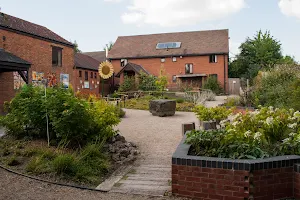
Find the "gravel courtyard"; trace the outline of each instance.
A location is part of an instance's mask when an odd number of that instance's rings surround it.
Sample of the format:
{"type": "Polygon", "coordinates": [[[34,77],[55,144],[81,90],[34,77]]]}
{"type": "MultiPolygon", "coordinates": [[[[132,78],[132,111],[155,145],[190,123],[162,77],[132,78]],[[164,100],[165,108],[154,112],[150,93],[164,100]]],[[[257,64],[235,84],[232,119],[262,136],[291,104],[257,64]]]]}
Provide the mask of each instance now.
{"type": "MultiPolygon", "coordinates": [[[[131,110],[126,110],[126,116],[118,126],[118,128],[123,136],[125,136],[126,140],[137,144],[141,153],[141,158],[136,162],[146,165],[150,163],[153,165],[162,165],[171,166],[171,157],[178,144],[182,137],[181,134],[181,124],[189,122],[198,122],[194,114],[195,113],[176,112],[176,115],[172,117],[161,118],[152,116],[149,111],[131,110]]],[[[86,199],[92,200],[97,199],[124,200],[141,200],[152,199],[156,200],[171,199],[178,199],[180,198],[158,197],[153,197],[137,195],[114,193],[104,193],[91,191],[87,191],[48,184],[26,178],[9,173],[4,170],[0,169],[0,175],[1,179],[0,184],[0,199],[21,199],[29,199],[36,200],[41,199],[45,200],[52,199],[73,200],[86,199]]]]}

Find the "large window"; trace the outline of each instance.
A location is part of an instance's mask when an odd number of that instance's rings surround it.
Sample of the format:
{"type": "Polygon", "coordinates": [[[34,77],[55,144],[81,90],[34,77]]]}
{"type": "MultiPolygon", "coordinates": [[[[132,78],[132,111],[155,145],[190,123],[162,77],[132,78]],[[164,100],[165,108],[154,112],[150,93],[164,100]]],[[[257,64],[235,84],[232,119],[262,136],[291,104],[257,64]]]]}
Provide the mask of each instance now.
{"type": "Polygon", "coordinates": [[[193,64],[189,63],[190,64],[186,64],[185,67],[185,73],[188,74],[192,74],[193,72],[193,64]]]}
{"type": "Polygon", "coordinates": [[[210,55],[209,58],[209,62],[212,63],[217,63],[217,55],[213,54],[214,55],[210,55]]]}
{"type": "Polygon", "coordinates": [[[52,65],[55,66],[62,66],[62,48],[53,46],[52,49],[52,65]]]}
{"type": "Polygon", "coordinates": [[[88,80],[88,71],[85,71],[85,80],[88,80]]]}

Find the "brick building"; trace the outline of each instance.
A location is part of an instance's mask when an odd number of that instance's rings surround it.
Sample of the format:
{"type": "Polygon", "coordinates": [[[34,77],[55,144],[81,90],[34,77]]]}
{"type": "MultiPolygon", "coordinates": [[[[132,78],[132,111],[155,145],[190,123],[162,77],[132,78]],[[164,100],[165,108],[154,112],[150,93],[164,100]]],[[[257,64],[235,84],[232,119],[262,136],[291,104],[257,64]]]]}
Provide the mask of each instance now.
{"type": "MultiPolygon", "coordinates": [[[[79,92],[86,95],[91,94],[98,96],[102,94],[102,84],[100,78],[98,71],[99,66],[102,61],[105,61],[105,56],[101,59],[97,60],[91,57],[86,54],[80,53],[76,53],[75,56],[75,69],[76,69],[74,73],[75,83],[74,88],[76,92],[79,92]]],[[[108,94],[109,90],[109,83],[108,85],[105,81],[104,88],[104,95],[108,94]]]]}
{"type": "Polygon", "coordinates": [[[69,42],[45,27],[2,13],[0,13],[0,78],[0,112],[3,112],[3,103],[12,99],[20,87],[27,82],[37,85],[42,84],[43,79],[48,80],[49,85],[62,83],[67,88],[69,84],[74,85],[75,81],[73,77],[74,69],[74,49],[73,44],[69,42]]]}
{"type": "Polygon", "coordinates": [[[136,71],[132,70],[131,65],[126,65],[130,63],[140,66],[139,67],[153,75],[158,76],[161,66],[165,69],[169,84],[168,88],[178,87],[178,83],[186,83],[191,84],[195,87],[201,88],[208,76],[215,76],[227,92],[228,90],[228,65],[229,43],[228,30],[212,30],[210,31],[180,32],[176,33],[170,33],[130,36],[119,36],[109,53],[108,57],[111,61],[114,67],[116,74],[121,78],[115,82],[121,81],[121,84],[125,75],[135,75],[136,71]]]}

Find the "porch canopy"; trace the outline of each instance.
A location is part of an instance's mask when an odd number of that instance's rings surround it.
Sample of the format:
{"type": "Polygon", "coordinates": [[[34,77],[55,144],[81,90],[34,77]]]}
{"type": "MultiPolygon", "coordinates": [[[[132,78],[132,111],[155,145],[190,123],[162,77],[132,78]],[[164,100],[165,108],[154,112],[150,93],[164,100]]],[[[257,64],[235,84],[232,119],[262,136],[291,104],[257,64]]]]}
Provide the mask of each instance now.
{"type": "Polygon", "coordinates": [[[151,74],[145,70],[141,65],[139,65],[132,63],[128,63],[114,76],[119,77],[120,77],[121,74],[125,72],[129,72],[132,71],[136,73],[136,74],[140,74],[142,72],[148,75],[151,74]]]}
{"type": "Polygon", "coordinates": [[[180,78],[190,78],[201,77],[205,77],[208,75],[204,74],[185,74],[183,75],[178,75],[175,77],[180,78]]]}
{"type": "Polygon", "coordinates": [[[28,71],[31,65],[29,62],[22,59],[17,56],[5,51],[5,50],[0,48],[0,73],[3,72],[14,72],[14,71],[18,72],[24,81],[28,84],[28,71]]]}

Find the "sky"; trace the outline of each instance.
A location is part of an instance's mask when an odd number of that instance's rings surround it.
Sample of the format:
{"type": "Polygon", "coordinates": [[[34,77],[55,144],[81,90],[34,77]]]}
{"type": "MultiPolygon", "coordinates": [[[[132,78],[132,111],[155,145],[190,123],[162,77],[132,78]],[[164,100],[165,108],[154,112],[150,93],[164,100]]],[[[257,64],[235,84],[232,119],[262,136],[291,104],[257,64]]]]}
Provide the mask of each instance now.
{"type": "Polygon", "coordinates": [[[104,46],[111,41],[114,42],[118,36],[149,34],[155,33],[176,32],[221,29],[229,29],[230,43],[230,56],[233,57],[239,53],[238,46],[245,41],[247,37],[253,37],[260,29],[263,31],[269,31],[282,45],[283,54],[293,56],[299,63],[300,59],[300,0],[62,0],[41,1],[35,0],[3,0],[0,2],[1,12],[44,26],[70,41],[77,41],[80,50],[84,52],[103,50],[104,46]]]}

